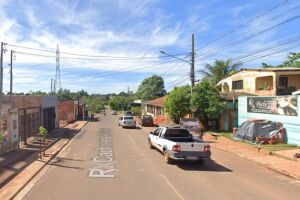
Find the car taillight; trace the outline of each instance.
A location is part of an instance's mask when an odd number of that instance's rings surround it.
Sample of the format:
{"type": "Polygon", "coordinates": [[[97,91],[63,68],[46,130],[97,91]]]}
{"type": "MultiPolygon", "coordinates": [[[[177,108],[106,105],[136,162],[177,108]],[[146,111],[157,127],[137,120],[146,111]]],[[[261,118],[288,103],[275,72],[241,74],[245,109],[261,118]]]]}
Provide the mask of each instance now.
{"type": "Polygon", "coordinates": [[[205,145],[204,148],[204,152],[210,152],[210,145],[205,145]]]}
{"type": "Polygon", "coordinates": [[[176,152],[180,152],[181,150],[180,145],[175,145],[172,147],[172,151],[176,152]]]}

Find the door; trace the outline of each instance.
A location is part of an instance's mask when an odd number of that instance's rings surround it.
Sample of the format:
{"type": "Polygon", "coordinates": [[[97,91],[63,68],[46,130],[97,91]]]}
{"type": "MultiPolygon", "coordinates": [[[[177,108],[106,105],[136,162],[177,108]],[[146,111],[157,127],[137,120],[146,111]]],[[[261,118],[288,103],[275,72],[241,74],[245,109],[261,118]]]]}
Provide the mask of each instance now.
{"type": "Polygon", "coordinates": [[[155,130],[151,138],[151,141],[154,147],[155,146],[157,148],[159,148],[158,143],[157,145],[159,137],[159,133],[161,132],[161,128],[159,128],[155,130]]]}

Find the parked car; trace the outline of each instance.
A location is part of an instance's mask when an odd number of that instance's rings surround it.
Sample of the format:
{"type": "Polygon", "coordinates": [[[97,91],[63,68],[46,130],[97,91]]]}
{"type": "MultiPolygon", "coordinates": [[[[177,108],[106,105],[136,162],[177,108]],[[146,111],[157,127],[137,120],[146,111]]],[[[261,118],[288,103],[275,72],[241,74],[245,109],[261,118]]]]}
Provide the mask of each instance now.
{"type": "Polygon", "coordinates": [[[136,128],[136,122],[132,116],[123,116],[119,118],[118,122],[119,126],[122,126],[122,128],[136,128]]]}
{"type": "Polygon", "coordinates": [[[124,114],[124,116],[133,116],[133,112],[129,111],[125,111],[124,114]]]}
{"type": "Polygon", "coordinates": [[[158,127],[154,132],[150,132],[148,139],[149,144],[150,148],[156,148],[163,153],[165,162],[170,163],[175,160],[195,160],[201,162],[199,163],[204,163],[205,160],[210,159],[211,154],[210,147],[209,143],[195,139],[190,133],[187,129],[180,127],[158,127]]]}
{"type": "Polygon", "coordinates": [[[151,128],[154,124],[154,121],[152,116],[150,115],[144,115],[142,118],[141,125],[144,126],[151,126],[151,128]]]}
{"type": "Polygon", "coordinates": [[[113,110],[111,111],[111,115],[117,115],[117,111],[113,110]]]}

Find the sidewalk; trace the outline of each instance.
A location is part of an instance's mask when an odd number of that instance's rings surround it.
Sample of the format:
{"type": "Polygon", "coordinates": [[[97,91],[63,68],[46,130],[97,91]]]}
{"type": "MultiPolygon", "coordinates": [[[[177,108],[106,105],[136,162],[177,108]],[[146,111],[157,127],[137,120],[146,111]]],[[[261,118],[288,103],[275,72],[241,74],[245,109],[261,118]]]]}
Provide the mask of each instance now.
{"type": "Polygon", "coordinates": [[[206,134],[203,139],[206,141],[211,142],[210,144],[211,146],[231,153],[239,156],[247,160],[260,165],[284,175],[300,180],[300,160],[293,159],[291,155],[296,150],[289,150],[277,152],[276,155],[270,155],[270,152],[263,149],[258,150],[258,149],[248,144],[243,143],[231,140],[227,138],[223,137],[219,137],[216,140],[213,136],[206,134]]]}
{"type": "Polygon", "coordinates": [[[86,125],[87,121],[76,121],[76,122],[69,124],[63,128],[56,129],[50,133],[48,135],[46,144],[44,144],[44,148],[46,149],[45,154],[40,160],[39,155],[39,145],[35,144],[34,141],[30,142],[27,146],[24,146],[17,150],[0,156],[0,199],[11,199],[51,160],[72,138],[78,132],[86,125]]]}

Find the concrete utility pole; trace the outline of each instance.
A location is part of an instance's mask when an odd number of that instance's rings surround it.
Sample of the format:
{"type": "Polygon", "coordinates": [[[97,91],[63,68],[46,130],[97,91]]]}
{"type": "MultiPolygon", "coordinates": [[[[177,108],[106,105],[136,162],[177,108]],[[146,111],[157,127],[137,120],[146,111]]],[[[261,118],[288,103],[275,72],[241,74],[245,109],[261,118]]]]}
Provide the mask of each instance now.
{"type": "Polygon", "coordinates": [[[192,45],[191,60],[191,85],[192,89],[191,90],[193,91],[195,84],[195,74],[194,69],[195,71],[194,67],[195,69],[195,59],[194,44],[194,34],[192,34],[192,45]]]}
{"type": "Polygon", "coordinates": [[[51,78],[51,96],[53,96],[53,78],[51,78]]]}
{"type": "Polygon", "coordinates": [[[11,110],[13,106],[12,105],[12,99],[13,83],[13,73],[12,69],[13,71],[12,65],[13,67],[13,56],[14,52],[15,51],[11,50],[10,65],[10,108],[11,110]]]}
{"type": "MultiPolygon", "coordinates": [[[[2,123],[2,109],[3,93],[3,58],[4,48],[4,44],[5,43],[1,42],[1,48],[0,46],[1,50],[0,48],[1,53],[0,54],[1,54],[0,63],[0,79],[1,77],[0,84],[0,123],[2,123]]],[[[0,129],[2,129],[2,124],[0,124],[0,129]]]]}

